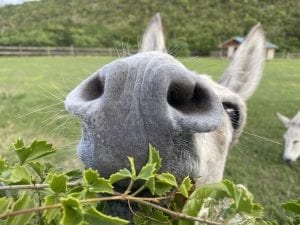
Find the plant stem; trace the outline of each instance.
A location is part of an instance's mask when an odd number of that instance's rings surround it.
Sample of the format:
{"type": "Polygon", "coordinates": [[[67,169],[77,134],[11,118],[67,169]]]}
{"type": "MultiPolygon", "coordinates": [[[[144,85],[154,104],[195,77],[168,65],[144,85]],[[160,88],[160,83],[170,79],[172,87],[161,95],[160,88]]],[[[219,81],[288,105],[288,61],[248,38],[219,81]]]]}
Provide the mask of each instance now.
{"type": "MultiPolygon", "coordinates": [[[[29,189],[36,190],[48,188],[50,187],[49,184],[31,184],[29,185],[12,185],[4,186],[0,186],[0,191],[19,190],[24,189],[29,189]]],[[[79,182],[74,182],[72,183],[68,183],[67,186],[72,187],[80,186],[82,184],[79,182]]]]}
{"type": "MultiPolygon", "coordinates": [[[[165,213],[170,215],[175,218],[201,222],[206,224],[209,225],[223,225],[223,223],[216,222],[203,219],[196,217],[191,216],[164,208],[152,202],[156,202],[157,203],[162,198],[150,198],[136,197],[122,194],[122,195],[113,196],[107,197],[102,197],[90,199],[82,200],[79,202],[82,203],[97,202],[104,201],[121,200],[125,200],[134,202],[149,206],[153,208],[157,209],[165,213]]],[[[0,216],[0,220],[5,219],[12,216],[15,216],[28,213],[35,212],[43,211],[48,209],[59,208],[62,206],[59,202],[58,204],[56,204],[27,209],[10,212],[0,216]]]]}
{"type": "Polygon", "coordinates": [[[125,192],[124,191],[124,195],[126,195],[130,193],[132,188],[134,184],[134,180],[132,179],[131,179],[129,184],[125,192]]]}
{"type": "Polygon", "coordinates": [[[179,219],[183,219],[187,220],[196,221],[207,224],[208,225],[224,225],[224,223],[217,222],[208,220],[202,219],[198,217],[190,216],[183,213],[175,212],[171,210],[164,208],[158,205],[154,204],[150,202],[144,201],[138,198],[131,199],[131,196],[129,196],[129,200],[131,200],[138,203],[149,206],[153,208],[157,209],[170,215],[175,218],[179,219]]]}
{"type": "Polygon", "coordinates": [[[145,184],[143,185],[137,190],[133,193],[132,192],[131,196],[135,196],[145,189],[145,184]]]}

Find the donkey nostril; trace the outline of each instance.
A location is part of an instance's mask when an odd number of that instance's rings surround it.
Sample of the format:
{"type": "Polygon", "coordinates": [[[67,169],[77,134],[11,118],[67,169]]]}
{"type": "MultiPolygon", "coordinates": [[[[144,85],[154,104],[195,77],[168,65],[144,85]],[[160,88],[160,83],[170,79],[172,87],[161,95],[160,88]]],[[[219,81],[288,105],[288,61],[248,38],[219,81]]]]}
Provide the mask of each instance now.
{"type": "Polygon", "coordinates": [[[84,100],[89,101],[96,99],[102,96],[102,95],[104,91],[104,81],[101,80],[99,76],[94,76],[93,78],[88,81],[86,85],[83,89],[81,95],[84,100]]]}
{"type": "Polygon", "coordinates": [[[290,159],[284,159],[284,160],[288,165],[292,165],[292,160],[290,159]]]}
{"type": "Polygon", "coordinates": [[[167,98],[168,103],[174,108],[186,114],[204,112],[210,108],[210,99],[208,91],[204,88],[202,88],[198,83],[194,86],[187,85],[175,83],[171,83],[171,84],[168,89],[167,98]]]}

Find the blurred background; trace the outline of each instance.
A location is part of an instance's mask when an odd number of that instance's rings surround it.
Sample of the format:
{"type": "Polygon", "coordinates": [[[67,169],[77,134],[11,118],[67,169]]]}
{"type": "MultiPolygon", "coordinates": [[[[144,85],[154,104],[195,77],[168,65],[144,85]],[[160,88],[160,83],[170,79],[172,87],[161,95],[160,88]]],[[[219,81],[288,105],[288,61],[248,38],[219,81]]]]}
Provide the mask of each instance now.
{"type": "Polygon", "coordinates": [[[178,55],[209,55],[211,51],[218,50],[218,45],[231,37],[245,35],[249,28],[258,22],[262,23],[268,39],[279,47],[277,52],[300,52],[300,31],[299,27],[300,19],[300,2],[296,0],[268,0],[264,1],[254,0],[199,0],[152,1],[144,0],[139,1],[131,0],[116,0],[110,1],[88,0],[44,0],[40,1],[12,0],[1,0],[0,19],[0,45],[10,46],[14,45],[21,46],[62,46],[137,49],[142,32],[151,17],[157,12],[161,13],[170,52],[174,51],[178,55]],[[15,4],[24,2],[23,4],[15,5],[7,5],[8,3],[15,4]]]}

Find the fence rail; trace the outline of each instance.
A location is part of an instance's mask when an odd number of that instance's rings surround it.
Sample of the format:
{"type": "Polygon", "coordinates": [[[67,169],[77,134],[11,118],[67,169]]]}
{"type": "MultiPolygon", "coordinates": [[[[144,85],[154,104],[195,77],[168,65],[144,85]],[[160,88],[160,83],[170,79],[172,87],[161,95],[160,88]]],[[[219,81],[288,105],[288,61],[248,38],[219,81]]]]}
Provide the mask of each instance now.
{"type": "MultiPolygon", "coordinates": [[[[126,49],[120,50],[112,48],[99,48],[77,47],[72,46],[68,47],[45,47],[23,46],[0,46],[0,56],[116,56],[131,55],[139,52],[135,49],[126,49]]],[[[275,53],[275,58],[298,59],[300,59],[300,53],[278,52],[280,53],[275,53]]],[[[221,58],[225,56],[220,51],[211,51],[209,56],[221,58]]]]}
{"type": "Polygon", "coordinates": [[[111,56],[128,55],[133,54],[137,52],[137,50],[133,49],[127,49],[120,51],[116,49],[110,48],[92,48],[76,47],[70,46],[72,47],[37,47],[17,46],[0,46],[0,56],[83,56],[87,55],[94,56],[100,55],[98,56],[111,56]]]}
{"type": "Polygon", "coordinates": [[[281,52],[279,53],[275,53],[275,58],[279,58],[294,59],[300,59],[300,53],[295,53],[285,52],[281,52]]]}

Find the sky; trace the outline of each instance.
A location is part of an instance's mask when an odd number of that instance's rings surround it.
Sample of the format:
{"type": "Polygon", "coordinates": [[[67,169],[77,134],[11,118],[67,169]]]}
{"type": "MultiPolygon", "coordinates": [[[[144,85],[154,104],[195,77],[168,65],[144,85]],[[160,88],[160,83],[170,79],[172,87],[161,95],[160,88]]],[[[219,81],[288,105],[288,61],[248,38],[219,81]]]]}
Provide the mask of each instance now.
{"type": "Polygon", "coordinates": [[[0,6],[2,6],[12,4],[21,4],[27,1],[34,1],[32,0],[0,0],[0,6]]]}

